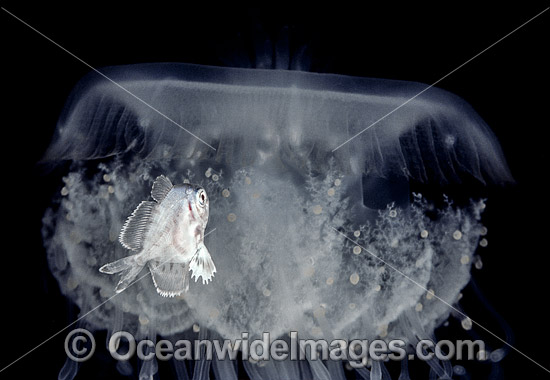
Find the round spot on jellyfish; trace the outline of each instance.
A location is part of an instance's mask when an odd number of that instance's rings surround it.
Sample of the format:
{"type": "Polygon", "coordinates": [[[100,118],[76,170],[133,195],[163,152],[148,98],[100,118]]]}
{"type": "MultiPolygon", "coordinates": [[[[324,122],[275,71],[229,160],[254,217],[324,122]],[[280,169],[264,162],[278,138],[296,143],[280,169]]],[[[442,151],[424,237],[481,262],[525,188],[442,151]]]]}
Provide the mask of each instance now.
{"type": "Polygon", "coordinates": [[[475,268],[479,270],[483,268],[483,262],[480,256],[476,256],[474,263],[475,268]]]}
{"type": "Polygon", "coordinates": [[[139,323],[142,325],[147,325],[149,323],[149,319],[145,316],[144,315],[140,315],[139,318],[139,323]]]}
{"type": "Polygon", "coordinates": [[[468,330],[472,329],[472,320],[470,318],[466,317],[467,318],[462,319],[461,324],[462,328],[466,330],[468,330]]]}
{"type": "Polygon", "coordinates": [[[489,359],[489,355],[487,351],[483,350],[480,350],[476,355],[476,359],[480,361],[485,361],[489,359]]]}
{"type": "MultiPolygon", "coordinates": [[[[204,187],[210,198],[210,218],[204,239],[218,270],[214,282],[204,287],[191,285],[185,296],[167,299],[157,296],[152,279],[145,277],[111,299],[109,308],[99,308],[85,317],[92,330],[125,331],[144,337],[219,337],[232,340],[241,339],[244,331],[251,341],[268,331],[273,339],[287,337],[291,327],[302,339],[403,339],[408,354],[421,337],[430,337],[451,315],[461,290],[470,280],[470,259],[480,244],[481,216],[486,203],[476,198],[454,203],[450,196],[432,193],[445,185],[461,183],[466,177],[479,183],[503,184],[512,180],[498,142],[486,124],[465,101],[436,87],[403,105],[426,86],[417,83],[297,72],[245,70],[169,63],[104,68],[103,72],[144,102],[92,74],[84,78],[71,95],[44,160],[54,164],[69,161],[60,192],[43,217],[43,234],[49,265],[62,290],[85,314],[112,295],[116,280],[99,272],[100,265],[125,257],[124,248],[111,238],[118,235],[128,214],[146,197],[154,179],[163,174],[175,183],[190,182],[204,187]],[[379,118],[399,106],[398,112],[379,118]],[[430,196],[412,190],[426,189],[430,196]],[[380,119],[373,128],[364,128],[380,119]]],[[[243,364],[250,378],[275,377],[282,370],[307,379],[309,373],[337,373],[344,367],[308,360],[301,362],[266,363],[252,368],[250,363],[243,364]]],[[[219,378],[237,378],[236,369],[213,360],[219,378]]],[[[429,362],[433,372],[451,376],[452,369],[446,361],[429,362]]],[[[151,377],[157,373],[155,364],[141,365],[140,376],[151,377]]],[[[384,364],[373,360],[370,372],[382,371],[384,364]]]]}
{"type": "Polygon", "coordinates": [[[210,311],[209,316],[212,319],[217,319],[220,314],[219,310],[214,308],[210,311]]]}
{"type": "Polygon", "coordinates": [[[314,317],[319,318],[321,318],[325,316],[325,308],[321,306],[314,311],[314,317]]]}
{"type": "Polygon", "coordinates": [[[316,206],[313,206],[312,211],[315,215],[317,215],[321,214],[322,210],[322,206],[318,205],[314,205],[316,206]]]}
{"type": "Polygon", "coordinates": [[[453,368],[453,372],[455,375],[462,376],[466,375],[466,370],[463,366],[459,365],[455,365],[453,368]]]}
{"type": "Polygon", "coordinates": [[[428,291],[426,295],[426,299],[430,300],[434,298],[435,293],[433,289],[432,289],[428,290],[428,291]]]}

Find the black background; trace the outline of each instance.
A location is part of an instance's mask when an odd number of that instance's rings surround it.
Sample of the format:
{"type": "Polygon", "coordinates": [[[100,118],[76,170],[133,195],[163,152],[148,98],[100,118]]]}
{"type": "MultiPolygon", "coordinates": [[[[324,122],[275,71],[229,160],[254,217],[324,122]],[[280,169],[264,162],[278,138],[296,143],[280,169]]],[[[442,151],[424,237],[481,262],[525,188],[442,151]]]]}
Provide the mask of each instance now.
{"type": "MultiPolygon", "coordinates": [[[[148,4],[117,8],[99,3],[70,6],[50,5],[34,6],[5,1],[2,6],[93,67],[144,62],[185,62],[216,65],[255,66],[254,41],[259,38],[276,39],[281,27],[289,27],[292,47],[308,45],[312,71],[415,81],[431,84],[543,10],[547,3],[524,3],[520,6],[409,7],[313,8],[299,10],[282,5],[259,9],[219,8],[212,4],[204,7],[179,7],[148,4]],[[236,46],[240,46],[241,59],[234,60],[236,46]]],[[[510,325],[515,336],[514,346],[545,367],[550,369],[548,296],[550,272],[547,239],[550,234],[547,179],[550,166],[548,131],[548,30],[550,15],[548,11],[442,81],[437,85],[466,99],[491,127],[501,143],[516,184],[492,193],[484,220],[489,229],[489,246],[481,252],[485,268],[473,274],[489,301],[510,325]]],[[[71,322],[66,304],[48,270],[40,233],[42,215],[58,185],[42,175],[36,164],[50,141],[58,117],[72,86],[91,69],[2,10],[1,19],[2,132],[3,246],[1,323],[3,327],[0,367],[4,367],[71,322]]],[[[55,378],[65,359],[63,344],[66,333],[61,333],[1,373],[0,377],[30,377],[55,378]]],[[[550,374],[513,351],[502,363],[504,378],[549,378],[550,374]]],[[[503,333],[481,308],[465,309],[497,334],[503,333]]],[[[112,374],[85,364],[82,372],[91,377],[112,374]]]]}

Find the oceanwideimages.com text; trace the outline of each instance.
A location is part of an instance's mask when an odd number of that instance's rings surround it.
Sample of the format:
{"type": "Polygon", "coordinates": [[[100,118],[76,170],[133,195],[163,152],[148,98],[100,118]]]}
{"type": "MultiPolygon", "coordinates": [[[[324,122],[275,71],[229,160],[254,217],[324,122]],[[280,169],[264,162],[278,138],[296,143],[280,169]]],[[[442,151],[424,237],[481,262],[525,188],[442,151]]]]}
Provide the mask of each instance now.
{"type": "MultiPolygon", "coordinates": [[[[108,349],[114,359],[123,361],[128,360],[135,356],[144,361],[155,358],[159,360],[211,360],[215,358],[219,360],[237,360],[240,351],[241,359],[256,362],[271,360],[279,361],[290,360],[337,360],[348,361],[353,368],[365,367],[369,359],[377,361],[412,359],[416,358],[426,361],[435,358],[442,360],[474,360],[486,351],[483,340],[459,340],[455,341],[443,340],[437,342],[427,339],[419,341],[414,348],[414,353],[411,353],[411,348],[404,340],[396,339],[387,341],[380,339],[369,340],[363,339],[346,340],[336,339],[330,341],[322,339],[300,339],[296,331],[289,332],[289,339],[278,339],[272,340],[269,333],[263,333],[261,338],[251,340],[247,332],[242,333],[240,339],[208,340],[189,340],[183,339],[175,341],[164,339],[155,342],[149,339],[136,340],[132,334],[122,331],[112,334],[108,342],[108,349]]],[[[80,362],[90,359],[95,350],[95,341],[93,335],[85,329],[75,329],[68,334],[65,340],[65,351],[70,359],[80,362]]]]}

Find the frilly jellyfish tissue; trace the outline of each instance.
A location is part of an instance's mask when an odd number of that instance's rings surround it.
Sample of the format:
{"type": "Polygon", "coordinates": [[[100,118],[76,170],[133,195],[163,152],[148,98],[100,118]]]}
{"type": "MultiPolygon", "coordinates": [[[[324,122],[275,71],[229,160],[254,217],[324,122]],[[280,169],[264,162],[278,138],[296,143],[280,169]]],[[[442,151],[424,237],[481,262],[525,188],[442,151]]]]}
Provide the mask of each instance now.
{"type": "MultiPolygon", "coordinates": [[[[485,229],[479,220],[486,203],[481,198],[459,203],[444,194],[444,186],[472,181],[482,185],[512,182],[502,151],[491,130],[463,99],[435,87],[417,96],[427,85],[409,82],[299,72],[221,68],[179,64],[142,64],[102,69],[108,80],[92,72],[72,92],[43,161],[65,167],[60,192],[44,216],[43,233],[50,267],[64,294],[80,307],[83,324],[91,330],[126,331],[137,337],[191,337],[240,339],[245,331],[251,341],[268,331],[271,339],[286,339],[293,330],[302,339],[404,339],[408,350],[420,339],[433,336],[434,329],[446,321],[467,282],[485,229]],[[159,297],[150,277],[145,277],[115,296],[117,277],[99,273],[100,266],[129,255],[117,240],[124,221],[141,201],[147,199],[154,179],[163,174],[175,184],[192,183],[204,187],[210,199],[210,219],[204,239],[218,270],[211,284],[191,283],[188,292],[174,298],[159,297]],[[439,193],[441,203],[414,191],[413,183],[439,193]]],[[[245,370],[250,378],[344,378],[344,362],[310,361],[243,361],[245,370]]],[[[197,378],[207,378],[211,367],[216,378],[237,379],[238,366],[217,359],[190,367],[173,360],[178,374],[193,372],[197,378]]],[[[356,372],[362,378],[387,378],[383,363],[374,361],[356,372]]],[[[428,362],[434,375],[451,377],[453,370],[445,360],[428,362]]],[[[149,378],[159,370],[155,359],[140,364],[140,377],[149,378]]],[[[68,362],[62,373],[74,377],[77,368],[68,362]]],[[[117,366],[125,374],[136,370],[122,361],[117,366]]]]}

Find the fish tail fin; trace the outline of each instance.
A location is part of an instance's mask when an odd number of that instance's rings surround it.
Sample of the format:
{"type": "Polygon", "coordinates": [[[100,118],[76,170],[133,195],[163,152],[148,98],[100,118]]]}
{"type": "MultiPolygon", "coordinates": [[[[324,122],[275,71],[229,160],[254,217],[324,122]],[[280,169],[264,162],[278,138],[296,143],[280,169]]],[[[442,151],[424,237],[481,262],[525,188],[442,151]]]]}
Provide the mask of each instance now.
{"type": "Polygon", "coordinates": [[[111,274],[115,274],[129,269],[135,265],[135,254],[115,261],[104,265],[98,270],[102,273],[111,274]]]}
{"type": "Polygon", "coordinates": [[[212,278],[216,272],[216,268],[208,250],[204,244],[200,244],[199,248],[191,260],[189,265],[192,272],[192,278],[197,282],[199,277],[202,277],[203,284],[206,284],[213,279],[212,278]]]}
{"type": "Polygon", "coordinates": [[[110,263],[106,264],[99,269],[100,272],[108,274],[114,274],[122,272],[121,274],[121,278],[116,287],[115,290],[117,293],[121,292],[127,288],[141,271],[145,265],[140,265],[137,261],[135,255],[133,255],[115,261],[110,263]]]}

